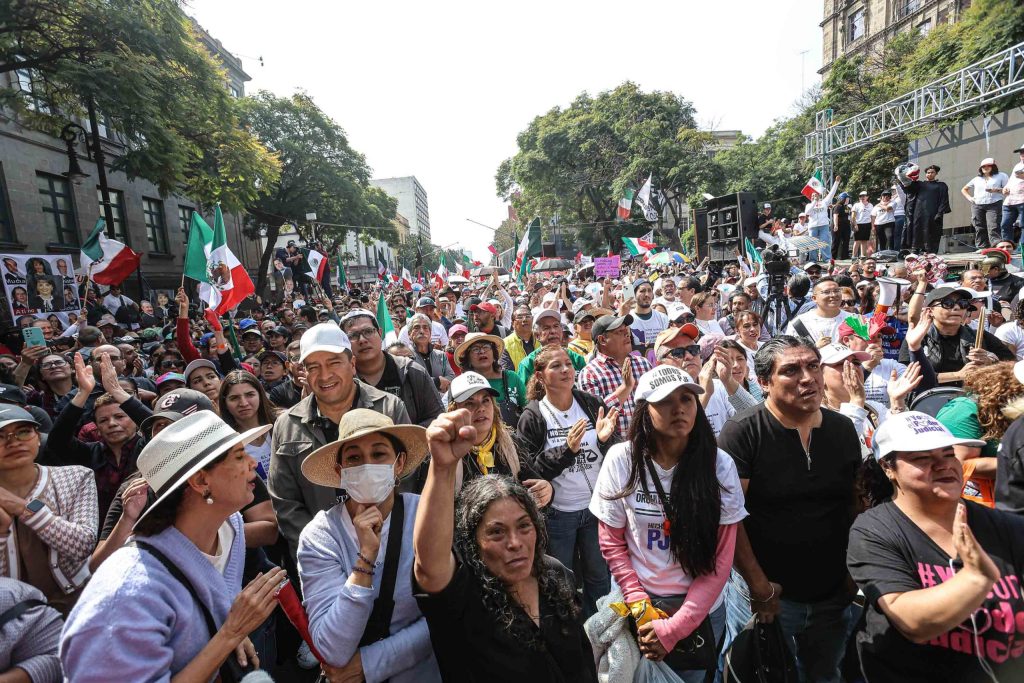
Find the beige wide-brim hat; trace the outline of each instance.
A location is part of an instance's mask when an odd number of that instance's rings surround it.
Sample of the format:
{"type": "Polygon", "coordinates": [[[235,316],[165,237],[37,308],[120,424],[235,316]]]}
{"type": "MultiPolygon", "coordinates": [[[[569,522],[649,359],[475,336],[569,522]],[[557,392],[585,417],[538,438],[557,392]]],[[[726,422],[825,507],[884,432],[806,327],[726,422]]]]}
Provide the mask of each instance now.
{"type": "Polygon", "coordinates": [[[172,493],[183,486],[189,478],[235,446],[248,443],[268,432],[274,425],[264,425],[238,433],[212,411],[199,410],[172,423],[149,441],[137,458],[137,466],[141,474],[157,497],[156,501],[143,512],[136,525],[163,502],[172,493]]]}
{"type": "Polygon", "coordinates": [[[463,365],[463,356],[468,350],[470,346],[479,341],[488,341],[496,345],[496,356],[495,361],[497,362],[500,358],[504,349],[504,344],[503,339],[495,335],[487,334],[479,332],[474,332],[467,335],[462,343],[456,347],[454,354],[455,361],[461,366],[463,365]]]}
{"type": "Polygon", "coordinates": [[[324,446],[311,453],[301,464],[301,472],[312,483],[336,489],[339,484],[339,476],[335,469],[337,462],[337,454],[346,443],[374,433],[386,433],[398,439],[405,446],[406,458],[405,466],[399,476],[403,478],[415,471],[423,461],[428,451],[426,433],[426,429],[418,425],[395,425],[390,418],[373,410],[365,409],[355,409],[348,412],[343,416],[339,425],[339,436],[338,440],[324,446]]]}

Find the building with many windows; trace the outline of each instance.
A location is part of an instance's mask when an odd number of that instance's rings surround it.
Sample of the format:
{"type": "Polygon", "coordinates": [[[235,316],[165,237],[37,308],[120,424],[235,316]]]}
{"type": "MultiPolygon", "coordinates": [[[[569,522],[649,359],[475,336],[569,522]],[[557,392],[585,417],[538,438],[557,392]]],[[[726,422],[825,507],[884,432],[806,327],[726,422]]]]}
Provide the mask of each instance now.
{"type": "MultiPolygon", "coordinates": [[[[65,141],[22,125],[10,112],[0,110],[0,253],[67,253],[77,262],[79,250],[103,213],[96,166],[88,157],[86,145],[79,141],[76,149],[85,178],[71,178],[65,141]]],[[[182,195],[161,196],[156,186],[143,179],[129,180],[124,174],[107,168],[107,180],[114,224],[106,227],[109,236],[142,253],[141,270],[147,289],[174,290],[181,281],[188,227],[198,203],[182,195]]],[[[249,80],[239,61],[196,24],[202,42],[222,61],[227,73],[227,86],[236,97],[244,95],[244,83],[249,80]]],[[[224,215],[229,246],[245,265],[255,267],[259,261],[258,244],[242,238],[242,216],[224,215]]],[[[9,81],[3,84],[26,93],[29,107],[46,108],[42,99],[31,99],[38,86],[30,70],[19,70],[8,74],[9,81]]],[[[116,133],[101,116],[98,127],[108,164],[123,149],[116,133]]],[[[137,278],[133,274],[125,284],[133,296],[137,293],[137,278]]],[[[89,130],[89,121],[76,121],[89,130]]],[[[212,225],[212,216],[205,216],[212,225]]]]}
{"type": "Polygon", "coordinates": [[[820,25],[823,31],[823,63],[818,72],[824,79],[831,68],[833,62],[840,57],[867,53],[871,51],[880,51],[891,38],[899,33],[916,30],[926,33],[939,24],[956,22],[970,5],[972,0],[824,0],[824,19],[820,25]]]}
{"type": "Polygon", "coordinates": [[[419,240],[424,244],[431,244],[431,235],[427,197],[426,191],[414,176],[394,178],[371,179],[370,183],[384,191],[398,201],[397,212],[408,219],[409,227],[409,234],[419,240]]]}

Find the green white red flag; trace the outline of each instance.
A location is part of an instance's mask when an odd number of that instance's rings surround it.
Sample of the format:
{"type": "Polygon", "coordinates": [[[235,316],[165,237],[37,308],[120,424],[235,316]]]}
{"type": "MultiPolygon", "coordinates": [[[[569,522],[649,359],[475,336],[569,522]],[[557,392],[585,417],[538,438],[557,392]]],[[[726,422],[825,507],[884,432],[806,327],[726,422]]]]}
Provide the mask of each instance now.
{"type": "Polygon", "coordinates": [[[100,217],[86,242],[82,245],[80,253],[80,270],[83,275],[88,275],[95,283],[107,285],[119,285],[139,266],[141,254],[135,252],[124,244],[106,236],[105,221],[100,217]]]}
{"type": "Polygon", "coordinates": [[[312,249],[302,249],[301,251],[305,257],[307,263],[310,269],[310,274],[314,277],[317,282],[321,281],[328,260],[326,256],[318,250],[312,249]]]}
{"type": "Polygon", "coordinates": [[[255,288],[247,272],[227,245],[226,232],[221,210],[218,204],[215,209],[215,221],[212,229],[197,212],[193,211],[185,261],[184,274],[199,283],[200,298],[219,315],[223,315],[236,306],[247,297],[255,293],[255,288]]]}
{"type": "Polygon", "coordinates": [[[824,196],[826,193],[821,177],[821,171],[819,168],[815,173],[807,182],[801,192],[809,201],[812,199],[812,195],[816,193],[820,196],[824,196]]]}
{"type": "Polygon", "coordinates": [[[632,256],[638,256],[643,255],[656,248],[656,244],[649,240],[650,233],[638,238],[626,237],[622,237],[623,242],[632,256]]]}
{"type": "Polygon", "coordinates": [[[624,192],[624,197],[619,200],[617,211],[617,218],[622,221],[630,220],[629,219],[631,215],[633,201],[635,193],[632,188],[627,188],[624,192]]]}
{"type": "Polygon", "coordinates": [[[384,300],[384,293],[381,291],[378,299],[376,313],[376,318],[380,331],[383,342],[385,348],[398,341],[398,336],[396,332],[387,307],[384,300]]]}

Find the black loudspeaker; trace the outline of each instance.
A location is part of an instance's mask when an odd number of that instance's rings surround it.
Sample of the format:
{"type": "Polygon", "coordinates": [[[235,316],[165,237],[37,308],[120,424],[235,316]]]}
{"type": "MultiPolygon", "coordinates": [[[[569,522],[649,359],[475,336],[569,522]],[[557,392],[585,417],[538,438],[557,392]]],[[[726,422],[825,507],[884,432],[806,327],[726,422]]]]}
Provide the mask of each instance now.
{"type": "Polygon", "coordinates": [[[706,208],[694,209],[693,218],[695,246],[698,263],[708,256],[709,252],[709,246],[708,217],[709,213],[706,208]]]}
{"type": "Polygon", "coordinates": [[[746,236],[752,240],[757,237],[757,210],[754,195],[746,191],[710,199],[707,204],[708,244],[714,245],[720,242],[732,242],[746,236]]]}
{"type": "Polygon", "coordinates": [[[557,258],[556,247],[554,242],[542,242],[541,247],[542,247],[541,258],[557,258]]]}

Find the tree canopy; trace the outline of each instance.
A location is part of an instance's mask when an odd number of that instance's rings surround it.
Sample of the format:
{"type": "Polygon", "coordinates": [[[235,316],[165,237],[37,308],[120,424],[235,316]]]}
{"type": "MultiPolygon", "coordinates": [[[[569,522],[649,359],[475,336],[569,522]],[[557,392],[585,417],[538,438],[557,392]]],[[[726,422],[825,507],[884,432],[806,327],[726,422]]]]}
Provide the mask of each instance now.
{"type": "Polygon", "coordinates": [[[580,249],[596,253],[610,247],[615,249],[621,235],[638,235],[650,229],[638,212],[631,221],[616,223],[616,207],[626,188],[638,189],[652,172],[665,192],[668,206],[657,225],[672,240],[676,231],[666,229],[677,226],[683,219],[672,214],[671,206],[679,205],[679,199],[699,191],[714,181],[715,169],[708,153],[714,138],[696,129],[693,105],[676,94],[665,92],[642,92],[636,84],[628,82],[595,97],[583,92],[565,109],[557,107],[534,119],[518,137],[518,153],[500,164],[496,176],[497,194],[512,202],[520,216],[557,216],[565,227],[574,228],[580,249]]]}
{"type": "Polygon", "coordinates": [[[237,102],[228,92],[223,68],[201,42],[196,27],[173,0],[0,0],[0,73],[18,70],[32,85],[27,89],[0,88],[0,99],[28,125],[55,134],[73,117],[82,118],[90,99],[123,148],[112,161],[113,168],[154,183],[162,194],[183,193],[207,205],[219,200],[226,211],[238,211],[275,183],[279,169],[277,159],[238,125],[237,102]]]}
{"type": "Polygon", "coordinates": [[[293,223],[322,243],[329,254],[336,253],[352,228],[336,226],[374,226],[371,237],[397,243],[397,233],[391,225],[397,206],[397,201],[378,188],[369,185],[370,171],[364,156],[350,146],[344,130],[316,105],[311,97],[301,92],[288,97],[279,97],[269,92],[261,91],[241,102],[241,122],[251,133],[279,159],[281,170],[279,180],[246,208],[255,220],[255,226],[266,230],[268,245],[262,257],[259,271],[262,286],[281,224],[293,223]],[[305,227],[305,215],[310,212],[317,213],[316,228],[305,227]]]}

